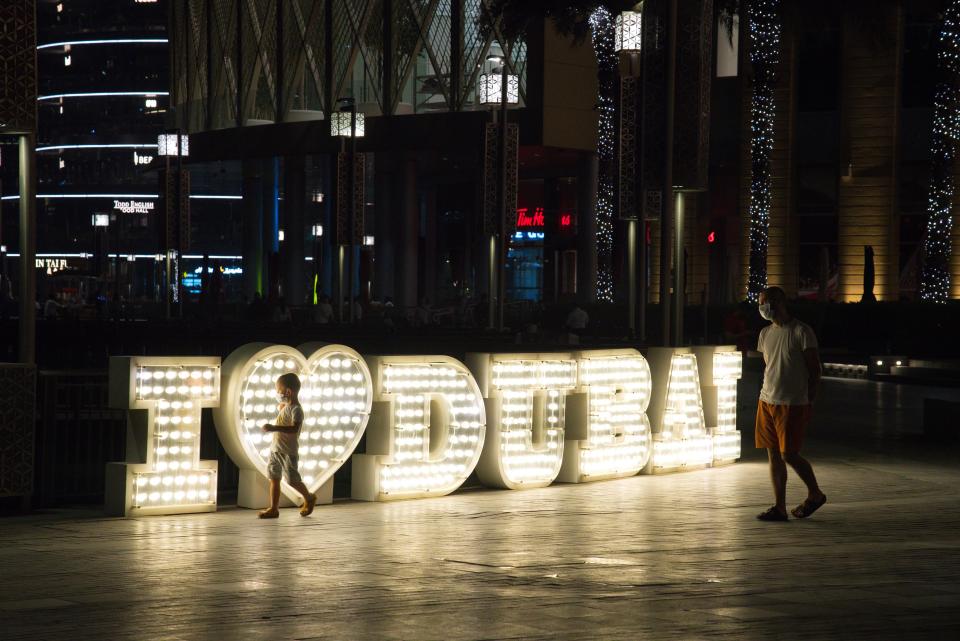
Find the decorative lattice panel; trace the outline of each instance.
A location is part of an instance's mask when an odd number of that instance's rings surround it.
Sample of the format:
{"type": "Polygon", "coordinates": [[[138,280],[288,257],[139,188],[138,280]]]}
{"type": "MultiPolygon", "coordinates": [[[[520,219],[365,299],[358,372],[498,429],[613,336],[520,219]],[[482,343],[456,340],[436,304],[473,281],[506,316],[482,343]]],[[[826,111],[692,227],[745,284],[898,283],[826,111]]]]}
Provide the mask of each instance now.
{"type": "MultiPolygon", "coordinates": [[[[500,213],[497,186],[500,169],[499,160],[499,126],[494,123],[487,123],[484,134],[483,209],[484,232],[490,234],[497,233],[500,213]]],[[[505,224],[505,231],[508,235],[513,233],[516,223],[516,217],[511,213],[516,211],[518,181],[517,177],[518,161],[518,146],[519,134],[517,125],[509,124],[507,128],[506,143],[507,154],[506,158],[505,203],[507,214],[505,224]]]]}
{"type": "Polygon", "coordinates": [[[354,221],[352,242],[349,235],[350,200],[346,197],[349,192],[349,153],[339,153],[337,159],[337,202],[336,206],[337,220],[337,242],[344,245],[349,244],[358,245],[362,244],[364,227],[365,157],[364,153],[357,153],[353,162],[354,179],[353,192],[354,214],[354,221]]]}
{"type": "Polygon", "coordinates": [[[36,386],[36,371],[34,367],[14,364],[0,364],[0,496],[26,496],[32,493],[34,464],[34,445],[36,386]]]}
{"type": "Polygon", "coordinates": [[[626,77],[621,80],[619,138],[620,149],[619,178],[620,183],[618,212],[621,219],[636,219],[638,214],[637,185],[637,132],[638,122],[639,78],[633,77],[626,77]]]}
{"type": "Polygon", "coordinates": [[[17,132],[35,132],[37,114],[36,107],[37,86],[36,63],[36,35],[35,2],[28,0],[3,0],[0,4],[0,131],[17,132]]]}

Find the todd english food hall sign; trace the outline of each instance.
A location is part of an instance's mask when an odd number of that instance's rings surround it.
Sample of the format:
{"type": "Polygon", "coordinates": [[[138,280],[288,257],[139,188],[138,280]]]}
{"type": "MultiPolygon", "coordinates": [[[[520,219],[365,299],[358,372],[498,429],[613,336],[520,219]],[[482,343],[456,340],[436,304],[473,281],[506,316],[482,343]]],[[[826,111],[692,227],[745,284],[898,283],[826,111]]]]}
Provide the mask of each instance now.
{"type": "Polygon", "coordinates": [[[114,200],[113,209],[125,214],[146,214],[155,210],[155,203],[151,201],[127,200],[114,200]]]}
{"type": "MultiPolygon", "coordinates": [[[[305,344],[300,347],[255,343],[238,348],[222,362],[218,357],[112,357],[110,364],[110,406],[128,410],[128,461],[106,466],[106,509],[110,514],[134,515],[216,511],[217,462],[199,459],[201,409],[211,407],[219,440],[239,469],[238,505],[258,509],[268,505],[267,465],[272,437],[260,428],[276,418],[275,380],[284,373],[296,373],[303,384],[299,396],[305,416],[299,439],[299,470],[305,484],[324,503],[332,502],[333,475],[352,457],[352,497],[357,500],[384,501],[441,496],[454,492],[474,471],[485,486],[513,490],[541,487],[557,482],[584,483],[644,474],[689,470],[735,462],[740,457],[741,439],[736,427],[737,381],[741,376],[742,356],[733,347],[651,348],[643,354],[634,349],[592,350],[551,353],[471,353],[462,361],[443,355],[407,356],[363,356],[344,345],[305,344]],[[365,452],[354,452],[365,434],[365,452]]],[[[291,506],[299,493],[283,482],[283,499],[291,506]]]]}

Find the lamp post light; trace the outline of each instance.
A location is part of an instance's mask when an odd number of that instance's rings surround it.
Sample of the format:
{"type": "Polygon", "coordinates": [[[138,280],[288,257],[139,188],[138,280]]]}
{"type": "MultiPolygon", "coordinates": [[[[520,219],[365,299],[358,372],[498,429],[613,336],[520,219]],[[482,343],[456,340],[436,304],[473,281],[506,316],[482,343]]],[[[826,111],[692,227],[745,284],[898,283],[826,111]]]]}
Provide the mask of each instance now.
{"type": "Polygon", "coordinates": [[[322,251],[323,251],[322,241],[324,229],[322,224],[313,224],[311,231],[313,242],[313,258],[314,274],[312,292],[312,301],[314,305],[318,305],[318,289],[322,273],[323,261],[322,251]]]}
{"type": "Polygon", "coordinates": [[[519,101],[519,77],[509,73],[503,49],[497,42],[492,42],[486,59],[487,71],[480,75],[478,83],[478,100],[481,105],[490,107],[494,122],[498,124],[498,160],[497,193],[498,211],[497,232],[491,235],[489,243],[489,290],[488,329],[504,330],[504,314],[506,289],[505,284],[508,239],[506,231],[506,183],[507,161],[506,147],[507,137],[507,110],[509,105],[517,105],[519,101]]]}
{"type": "Polygon", "coordinates": [[[103,213],[96,213],[91,215],[91,226],[93,227],[94,239],[94,249],[93,254],[95,258],[94,262],[95,276],[100,277],[103,273],[103,260],[105,253],[105,246],[104,239],[107,227],[109,226],[110,218],[109,214],[103,213]]]}
{"type": "Polygon", "coordinates": [[[616,52],[639,54],[642,50],[642,1],[633,10],[621,12],[615,19],[614,32],[614,48],[616,52]]]}
{"type": "MultiPolygon", "coordinates": [[[[647,297],[646,284],[646,224],[642,208],[638,212],[620,212],[620,218],[627,218],[628,323],[630,337],[638,336],[642,341],[646,339],[646,307],[647,297]],[[638,324],[637,304],[638,294],[637,266],[640,262],[639,299],[639,329],[638,324]],[[638,249],[638,226],[640,236],[638,249]]],[[[639,2],[632,10],[622,12],[615,18],[614,29],[614,49],[620,55],[621,69],[620,114],[624,114],[623,82],[638,82],[637,78],[640,74],[640,55],[642,51],[642,13],[643,3],[639,2]]],[[[622,194],[623,185],[618,180],[618,189],[622,194]]],[[[621,162],[620,154],[617,153],[617,163],[621,162]]]]}
{"type": "Polygon", "coordinates": [[[127,280],[125,287],[129,295],[128,297],[128,301],[132,301],[136,282],[136,273],[135,266],[136,258],[135,254],[129,254],[126,256],[127,266],[127,280]]]}
{"type": "MultiPolygon", "coordinates": [[[[356,151],[356,139],[365,135],[365,115],[357,112],[355,98],[345,97],[339,100],[340,110],[331,114],[331,135],[341,137],[341,153],[345,152],[347,145],[346,138],[349,138],[349,154],[347,160],[347,168],[348,184],[347,189],[348,219],[347,242],[346,247],[348,279],[348,319],[351,324],[355,322],[354,305],[354,292],[356,285],[356,266],[354,256],[354,234],[356,223],[355,173],[356,151]]],[[[341,246],[338,274],[338,282],[342,283],[343,259],[344,247],[341,246]]],[[[338,308],[342,319],[343,292],[338,295],[338,308]]]]}
{"type": "Polygon", "coordinates": [[[164,309],[167,320],[171,317],[171,303],[178,303],[178,310],[182,311],[182,285],[179,273],[179,262],[183,249],[181,241],[184,234],[180,227],[185,223],[182,209],[183,195],[183,158],[189,155],[189,136],[178,131],[158,135],[158,155],[164,159],[165,170],[161,192],[168,203],[164,215],[164,229],[161,235],[164,240],[162,249],[166,255],[165,266],[165,297],[164,309]],[[171,159],[175,159],[176,166],[174,193],[175,205],[172,209],[168,204],[171,196],[168,189],[171,166],[171,159]],[[176,216],[176,224],[172,225],[170,220],[171,208],[176,216]],[[171,228],[176,230],[175,238],[171,238],[171,228]]]}
{"type": "Polygon", "coordinates": [[[153,278],[154,301],[159,304],[160,298],[160,294],[163,288],[163,275],[165,256],[163,253],[154,254],[153,278]]]}

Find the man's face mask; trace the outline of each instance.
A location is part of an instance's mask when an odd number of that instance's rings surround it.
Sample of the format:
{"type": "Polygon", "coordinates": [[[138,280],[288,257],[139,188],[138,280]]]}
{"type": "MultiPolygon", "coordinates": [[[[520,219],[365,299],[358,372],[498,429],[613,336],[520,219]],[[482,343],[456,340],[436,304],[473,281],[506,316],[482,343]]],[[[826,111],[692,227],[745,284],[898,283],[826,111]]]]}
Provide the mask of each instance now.
{"type": "Polygon", "coordinates": [[[759,312],[762,318],[769,321],[773,321],[773,316],[772,307],[770,303],[761,303],[758,307],[759,312]]]}

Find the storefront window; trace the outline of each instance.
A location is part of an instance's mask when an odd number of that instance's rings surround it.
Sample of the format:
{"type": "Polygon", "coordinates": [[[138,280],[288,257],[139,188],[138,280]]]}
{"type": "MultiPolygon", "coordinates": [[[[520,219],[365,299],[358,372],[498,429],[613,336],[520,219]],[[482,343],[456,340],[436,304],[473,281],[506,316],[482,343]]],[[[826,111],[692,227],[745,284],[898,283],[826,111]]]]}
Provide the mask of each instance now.
{"type": "Polygon", "coordinates": [[[795,154],[797,161],[797,179],[796,202],[798,254],[798,296],[805,298],[817,298],[822,286],[830,300],[836,297],[839,278],[838,242],[839,230],[838,205],[838,177],[841,172],[840,129],[840,34],[838,29],[806,29],[801,38],[798,65],[798,127],[795,154]]]}

